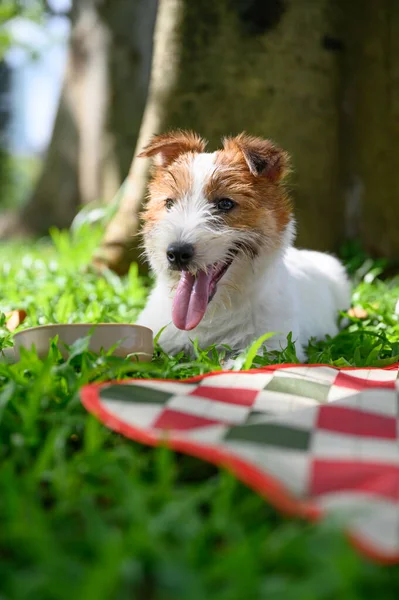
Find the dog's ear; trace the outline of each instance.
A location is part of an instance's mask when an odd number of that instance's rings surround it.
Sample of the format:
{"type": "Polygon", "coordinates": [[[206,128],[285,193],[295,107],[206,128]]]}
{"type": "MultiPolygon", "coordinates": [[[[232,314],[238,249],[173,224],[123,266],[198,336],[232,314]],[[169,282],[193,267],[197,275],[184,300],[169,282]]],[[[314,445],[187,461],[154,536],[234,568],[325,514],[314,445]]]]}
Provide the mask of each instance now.
{"type": "Polygon", "coordinates": [[[255,176],[265,176],[273,182],[279,182],[287,173],[289,169],[289,155],[284,151],[276,146],[269,140],[265,140],[242,133],[238,136],[234,137],[224,138],[223,143],[225,150],[240,149],[251,173],[255,176]]]}
{"type": "Polygon", "coordinates": [[[187,152],[203,152],[207,142],[195,133],[188,131],[173,131],[165,134],[154,136],[149,143],[137,157],[153,157],[154,161],[157,166],[166,167],[176,159],[180,155],[187,152]]]}

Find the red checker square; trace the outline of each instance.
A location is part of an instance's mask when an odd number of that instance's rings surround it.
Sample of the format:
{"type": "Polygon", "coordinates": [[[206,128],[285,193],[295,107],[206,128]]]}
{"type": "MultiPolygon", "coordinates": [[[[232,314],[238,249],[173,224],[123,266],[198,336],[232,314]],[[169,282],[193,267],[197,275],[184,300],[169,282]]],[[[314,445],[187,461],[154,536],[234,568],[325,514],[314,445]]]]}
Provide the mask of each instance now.
{"type": "Polygon", "coordinates": [[[225,424],[217,420],[209,419],[191,414],[171,409],[165,409],[153,423],[152,427],[156,429],[173,430],[187,430],[210,426],[211,425],[218,425],[225,424]]]}
{"type": "Polygon", "coordinates": [[[203,385],[198,387],[189,394],[195,396],[196,396],[225,403],[243,406],[252,406],[260,390],[252,389],[230,388],[212,387],[203,385]]]}
{"type": "Polygon", "coordinates": [[[348,435],[355,436],[360,436],[395,440],[397,437],[397,422],[395,418],[383,415],[374,414],[348,407],[339,406],[332,404],[319,407],[316,428],[348,435]]]}
{"type": "Polygon", "coordinates": [[[351,490],[360,493],[377,495],[388,499],[399,500],[399,467],[394,465],[377,463],[354,461],[326,460],[314,460],[312,466],[310,480],[310,494],[316,496],[335,492],[351,490]]]}
{"type": "Polygon", "coordinates": [[[395,389],[395,381],[383,381],[369,380],[363,379],[359,377],[355,377],[348,375],[344,372],[340,371],[335,379],[334,384],[336,386],[360,391],[375,388],[395,389]]]}

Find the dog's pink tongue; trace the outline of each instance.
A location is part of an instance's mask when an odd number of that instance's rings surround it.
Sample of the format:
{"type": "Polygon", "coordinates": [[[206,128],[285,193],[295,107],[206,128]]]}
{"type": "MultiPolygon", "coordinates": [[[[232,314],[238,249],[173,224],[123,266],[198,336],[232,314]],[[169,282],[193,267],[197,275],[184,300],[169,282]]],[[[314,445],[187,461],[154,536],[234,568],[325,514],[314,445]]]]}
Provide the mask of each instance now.
{"type": "Polygon", "coordinates": [[[199,271],[196,277],[187,272],[182,272],[180,280],[174,298],[172,310],[172,319],[174,324],[178,329],[185,330],[190,330],[196,327],[202,319],[206,310],[208,303],[211,274],[208,275],[205,271],[199,271]]]}

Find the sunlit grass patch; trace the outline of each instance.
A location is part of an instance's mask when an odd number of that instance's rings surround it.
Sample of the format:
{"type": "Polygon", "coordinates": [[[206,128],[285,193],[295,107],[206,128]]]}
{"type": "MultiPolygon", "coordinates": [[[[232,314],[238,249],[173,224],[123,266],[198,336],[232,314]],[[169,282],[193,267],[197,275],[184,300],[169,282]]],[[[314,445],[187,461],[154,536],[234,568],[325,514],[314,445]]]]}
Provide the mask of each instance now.
{"type": "MultiPolygon", "coordinates": [[[[399,569],[370,565],[356,554],[332,522],[316,525],[281,518],[265,501],[226,474],[196,459],[140,446],[106,429],[83,409],[78,390],[88,382],[127,377],[183,378],[221,369],[229,350],[202,349],[194,342],[194,359],[184,355],[170,356],[157,347],[153,363],[139,364],[104,354],[99,356],[89,352],[84,339],[71,346],[68,360],[63,360],[54,343],[44,361],[31,351],[24,351],[18,364],[0,364],[0,597],[8,600],[101,599],[242,600],[262,598],[288,600],[353,600],[368,597],[395,599],[399,588],[399,569]]],[[[53,232],[53,243],[40,242],[32,246],[13,244],[0,247],[0,311],[24,308],[29,314],[22,327],[61,322],[133,322],[144,303],[150,282],[139,276],[135,265],[124,280],[107,271],[102,278],[87,266],[100,234],[88,227],[73,234],[53,232]]],[[[378,277],[380,266],[362,260],[351,268],[356,282],[353,303],[368,312],[364,320],[342,314],[348,325],[333,339],[309,344],[310,361],[339,365],[380,366],[399,359],[399,325],[394,310],[399,294],[399,279],[383,280],[378,277]]],[[[248,368],[281,362],[298,362],[291,336],[280,352],[264,352],[256,342],[239,358],[239,367],[248,368]]],[[[0,319],[0,345],[12,344],[12,336],[4,329],[4,319],[0,319]]]]}

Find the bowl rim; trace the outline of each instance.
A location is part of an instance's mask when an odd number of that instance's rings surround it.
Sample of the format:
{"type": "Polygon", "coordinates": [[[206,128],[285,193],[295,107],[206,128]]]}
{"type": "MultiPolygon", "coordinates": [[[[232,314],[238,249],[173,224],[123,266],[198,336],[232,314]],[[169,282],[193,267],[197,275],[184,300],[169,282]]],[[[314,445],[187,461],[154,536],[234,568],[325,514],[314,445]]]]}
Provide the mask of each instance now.
{"type": "Polygon", "coordinates": [[[63,323],[57,324],[55,323],[53,324],[40,325],[20,330],[14,334],[14,340],[18,335],[24,334],[43,329],[61,328],[82,327],[90,327],[94,328],[99,326],[102,327],[113,327],[117,326],[122,327],[136,328],[144,330],[150,333],[153,339],[153,331],[148,327],[136,324],[124,323],[63,323]]]}

